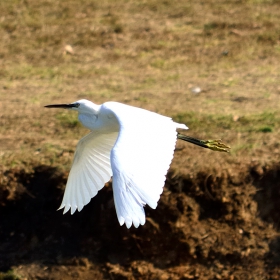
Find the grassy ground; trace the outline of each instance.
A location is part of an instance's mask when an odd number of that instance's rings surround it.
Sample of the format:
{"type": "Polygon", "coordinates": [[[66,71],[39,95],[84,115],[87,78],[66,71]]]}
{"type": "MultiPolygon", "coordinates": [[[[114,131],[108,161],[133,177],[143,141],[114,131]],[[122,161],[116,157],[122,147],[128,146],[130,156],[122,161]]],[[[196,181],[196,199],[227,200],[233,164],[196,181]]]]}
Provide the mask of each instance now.
{"type": "MultiPolygon", "coordinates": [[[[96,1],[83,0],[79,1],[69,0],[53,1],[12,0],[0,2],[0,158],[3,170],[22,170],[31,175],[37,167],[43,165],[58,169],[64,174],[63,181],[70,167],[76,143],[88,131],[80,126],[74,112],[44,109],[43,105],[63,102],[67,103],[84,98],[100,103],[110,100],[118,101],[148,109],[172,117],[177,121],[185,123],[189,126],[189,135],[204,139],[221,138],[233,148],[230,155],[213,153],[180,142],[172,166],[173,178],[194,178],[193,184],[199,180],[199,171],[207,175],[228,173],[233,178],[243,178],[253,168],[257,174],[268,174],[279,163],[280,151],[280,64],[280,16],[278,0],[210,1],[155,0],[147,1],[112,0],[96,1]],[[202,91],[195,94],[194,87],[199,87],[202,91]]],[[[263,279],[273,279],[268,276],[262,275],[263,279]]],[[[11,264],[18,268],[19,263],[11,264]]],[[[212,279],[217,276],[211,274],[212,279]]]]}

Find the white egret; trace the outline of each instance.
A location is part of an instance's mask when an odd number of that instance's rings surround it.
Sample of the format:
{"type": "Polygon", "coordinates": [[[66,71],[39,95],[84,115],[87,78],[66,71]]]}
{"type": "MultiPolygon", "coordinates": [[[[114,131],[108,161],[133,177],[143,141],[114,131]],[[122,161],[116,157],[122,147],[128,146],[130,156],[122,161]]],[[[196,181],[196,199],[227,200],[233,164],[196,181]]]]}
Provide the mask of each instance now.
{"type": "Polygon", "coordinates": [[[177,138],[207,148],[220,151],[228,151],[228,147],[218,140],[203,141],[177,133],[177,129],[188,129],[187,125],[176,123],[170,118],[139,108],[115,102],[107,102],[101,105],[97,105],[85,99],[68,104],[58,104],[44,106],[50,108],[64,108],[78,111],[78,120],[91,132],[79,141],[77,147],[60,209],[64,208],[64,213],[71,209],[71,214],[82,209],[112,177],[114,201],[117,215],[120,225],[126,224],[129,229],[132,224],[136,227],[145,223],[145,213],[143,208],[146,204],[155,209],[163,189],[167,172],[172,160],[177,138]]]}

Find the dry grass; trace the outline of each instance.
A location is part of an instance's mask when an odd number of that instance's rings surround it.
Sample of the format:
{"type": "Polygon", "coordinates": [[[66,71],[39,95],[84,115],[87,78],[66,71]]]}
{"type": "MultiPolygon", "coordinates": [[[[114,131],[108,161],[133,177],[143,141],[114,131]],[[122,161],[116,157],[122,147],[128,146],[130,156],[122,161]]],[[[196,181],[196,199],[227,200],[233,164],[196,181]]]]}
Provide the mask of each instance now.
{"type": "MultiPolygon", "coordinates": [[[[76,116],[67,112],[50,111],[42,108],[46,104],[56,102],[71,102],[83,97],[99,103],[114,100],[150,109],[160,113],[172,116],[188,125],[191,129],[190,134],[206,138],[221,137],[233,147],[233,154],[251,154],[260,149],[279,155],[278,139],[279,135],[279,72],[280,45],[279,40],[279,1],[209,1],[202,3],[195,1],[101,1],[23,1],[1,1],[0,8],[0,57],[2,66],[0,72],[1,104],[0,137],[2,162],[17,164],[32,162],[39,154],[39,162],[65,164],[65,158],[59,157],[61,150],[73,151],[77,139],[87,132],[76,123],[76,116]],[[191,88],[198,85],[203,91],[198,94],[193,94],[191,88]],[[67,53],[64,47],[69,44],[73,47],[73,54],[67,53]]],[[[71,153],[67,160],[71,161],[71,153]]]]}

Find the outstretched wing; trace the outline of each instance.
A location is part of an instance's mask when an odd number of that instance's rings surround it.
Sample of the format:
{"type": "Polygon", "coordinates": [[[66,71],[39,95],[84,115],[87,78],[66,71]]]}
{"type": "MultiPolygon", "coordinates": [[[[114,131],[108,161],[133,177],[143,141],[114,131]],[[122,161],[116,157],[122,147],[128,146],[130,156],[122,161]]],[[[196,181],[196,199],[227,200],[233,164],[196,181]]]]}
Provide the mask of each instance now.
{"type": "Polygon", "coordinates": [[[104,134],[98,131],[94,131],[82,138],[78,143],[70,173],[68,179],[62,203],[59,209],[65,208],[63,213],[66,213],[71,207],[71,214],[73,214],[76,210],[81,211],[84,206],[89,203],[91,198],[95,196],[100,189],[103,188],[104,184],[109,181],[112,175],[112,171],[110,161],[110,152],[116,141],[118,134],[117,132],[104,134]]]}
{"type": "Polygon", "coordinates": [[[173,157],[177,136],[176,128],[188,129],[185,125],[174,123],[172,119],[146,110],[114,102],[107,102],[102,105],[101,109],[104,113],[109,111],[114,114],[119,123],[120,131],[116,142],[111,152],[111,163],[113,174],[113,188],[115,205],[119,222],[122,226],[125,223],[128,229],[133,223],[135,227],[145,224],[145,214],[143,206],[147,204],[152,208],[156,208],[159,199],[162,192],[166,177],[165,176],[171,163],[173,157]]]}

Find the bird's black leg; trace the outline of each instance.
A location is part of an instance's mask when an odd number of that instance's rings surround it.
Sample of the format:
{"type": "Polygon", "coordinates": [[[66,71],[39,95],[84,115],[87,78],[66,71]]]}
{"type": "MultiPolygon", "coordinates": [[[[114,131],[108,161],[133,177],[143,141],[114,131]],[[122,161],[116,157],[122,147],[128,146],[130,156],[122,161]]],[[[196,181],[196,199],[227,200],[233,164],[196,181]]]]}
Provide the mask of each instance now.
{"type": "Polygon", "coordinates": [[[230,148],[230,147],[226,145],[220,140],[202,140],[198,139],[178,133],[177,136],[177,138],[193,144],[197,145],[201,147],[210,149],[216,151],[225,152],[229,152],[230,148]]]}

